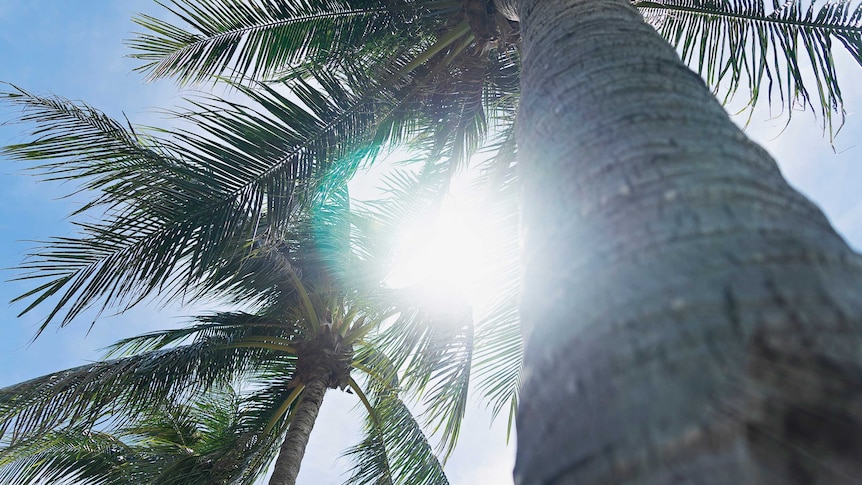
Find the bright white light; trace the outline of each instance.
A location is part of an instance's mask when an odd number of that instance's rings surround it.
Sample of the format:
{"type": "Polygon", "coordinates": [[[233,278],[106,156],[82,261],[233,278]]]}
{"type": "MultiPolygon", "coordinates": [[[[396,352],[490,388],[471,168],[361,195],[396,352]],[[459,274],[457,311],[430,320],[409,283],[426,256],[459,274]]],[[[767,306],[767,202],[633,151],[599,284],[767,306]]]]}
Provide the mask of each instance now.
{"type": "Polygon", "coordinates": [[[446,199],[438,214],[404,230],[398,241],[395,269],[387,281],[392,288],[420,288],[430,298],[447,295],[466,300],[475,310],[484,309],[492,300],[500,261],[494,261],[494,232],[482,218],[474,204],[460,204],[451,197],[446,199]]]}
{"type": "MultiPolygon", "coordinates": [[[[444,199],[438,211],[403,227],[396,236],[394,266],[385,282],[391,288],[418,291],[422,299],[436,307],[443,307],[451,303],[466,303],[472,308],[474,319],[479,319],[501,299],[509,297],[517,286],[517,251],[518,234],[512,219],[517,217],[516,209],[497,193],[489,190],[477,183],[478,171],[466,170],[452,179],[449,193],[444,199]]],[[[350,195],[357,200],[378,200],[388,195],[380,191],[381,180],[392,168],[392,164],[411,158],[409,152],[397,150],[351,181],[350,195]]],[[[473,160],[478,165],[482,160],[473,160]]]]}

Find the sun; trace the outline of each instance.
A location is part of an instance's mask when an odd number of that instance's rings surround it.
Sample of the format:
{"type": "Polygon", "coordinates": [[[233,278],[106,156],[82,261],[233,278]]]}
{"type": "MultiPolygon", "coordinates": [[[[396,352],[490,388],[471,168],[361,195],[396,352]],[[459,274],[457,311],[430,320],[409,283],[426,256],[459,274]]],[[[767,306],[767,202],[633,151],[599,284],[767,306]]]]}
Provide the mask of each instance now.
{"type": "MultiPolygon", "coordinates": [[[[472,167],[460,172],[449,181],[448,190],[436,210],[430,210],[428,200],[418,203],[418,211],[428,210],[424,215],[411,211],[399,229],[387,225],[386,245],[395,252],[388,265],[389,273],[385,280],[386,286],[393,289],[404,289],[435,306],[447,305],[455,300],[470,306],[475,320],[491,315],[496,307],[517,297],[520,276],[517,198],[501,184],[489,184],[485,174],[478,169],[484,160],[478,157],[471,162],[472,167]]],[[[397,149],[353,180],[350,189],[351,197],[358,201],[381,200],[413,186],[399,184],[417,175],[409,171],[395,170],[397,164],[414,158],[408,151],[397,149]],[[392,184],[386,179],[394,173],[399,175],[392,184]]]]}
{"type": "Polygon", "coordinates": [[[436,214],[402,230],[397,242],[394,268],[387,281],[391,288],[420,288],[426,297],[452,296],[466,301],[473,309],[475,313],[487,307],[494,298],[494,289],[498,284],[500,261],[496,259],[495,241],[499,240],[493,227],[481,218],[481,212],[476,204],[461,202],[453,197],[447,197],[436,214]]]}

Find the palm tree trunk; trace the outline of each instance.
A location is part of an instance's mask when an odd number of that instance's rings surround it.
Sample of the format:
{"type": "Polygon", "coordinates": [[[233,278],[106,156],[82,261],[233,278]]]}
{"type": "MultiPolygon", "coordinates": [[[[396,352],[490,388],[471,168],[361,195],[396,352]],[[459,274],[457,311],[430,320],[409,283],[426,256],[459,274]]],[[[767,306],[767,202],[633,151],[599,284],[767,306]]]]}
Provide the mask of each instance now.
{"type": "Polygon", "coordinates": [[[496,0],[498,10],[520,21],[522,37],[522,94],[518,125],[519,167],[524,188],[525,272],[522,320],[529,334],[518,424],[516,483],[841,483],[851,477],[862,478],[862,358],[862,261],[833,230],[820,210],[787,185],[768,153],[741,134],[698,76],[685,67],[671,48],[626,0],[496,0]]]}
{"type": "Polygon", "coordinates": [[[302,394],[302,398],[292,418],[285,439],[280,448],[273,472],[270,478],[269,485],[295,485],[309,437],[320,409],[327,386],[324,378],[312,378],[307,382],[302,394]]]}

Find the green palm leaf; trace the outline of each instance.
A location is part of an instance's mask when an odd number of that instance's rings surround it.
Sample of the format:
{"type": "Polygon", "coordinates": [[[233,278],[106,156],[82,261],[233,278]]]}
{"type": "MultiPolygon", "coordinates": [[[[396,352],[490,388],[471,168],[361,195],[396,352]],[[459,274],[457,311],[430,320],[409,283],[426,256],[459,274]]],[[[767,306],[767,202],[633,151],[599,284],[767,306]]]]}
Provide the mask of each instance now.
{"type": "Polygon", "coordinates": [[[440,485],[449,483],[438,460],[434,454],[421,428],[403,402],[393,395],[381,395],[376,398],[374,409],[379,421],[379,427],[369,417],[365,425],[366,437],[361,443],[347,451],[345,455],[352,458],[355,464],[347,484],[372,484],[376,485],[395,484],[413,485],[428,484],[440,485]]]}
{"type": "Polygon", "coordinates": [[[34,439],[17,443],[0,451],[0,482],[19,484],[77,480],[90,484],[191,484],[236,483],[250,484],[262,474],[271,455],[271,442],[257,439],[247,404],[240,395],[228,388],[216,388],[197,395],[189,402],[169,402],[126,420],[119,427],[115,421],[108,431],[96,431],[88,429],[63,429],[42,435],[34,439]],[[258,455],[269,457],[253,466],[258,455]]]}
{"type": "Polygon", "coordinates": [[[404,142],[419,133],[427,134],[427,142],[433,145],[428,155],[451,159],[456,167],[465,164],[486,132],[484,100],[496,93],[496,89],[484,90],[486,78],[500,77],[488,70],[508,64],[497,60],[510,57],[514,51],[507,49],[485,53],[483,40],[475,38],[463,16],[460,3],[445,0],[368,2],[310,1],[288,6],[265,3],[251,5],[233,0],[213,0],[198,2],[183,0],[170,7],[187,25],[179,28],[151,18],[141,24],[153,33],[140,35],[131,45],[139,52],[134,55],[152,61],[142,67],[156,77],[173,76],[183,81],[211,78],[227,73],[230,79],[272,79],[277,72],[286,72],[285,79],[309,78],[326,72],[343,83],[347,91],[389,104],[389,112],[375,129],[374,139],[377,144],[404,142]],[[338,31],[331,22],[349,22],[350,26],[338,31]]]}
{"type": "Polygon", "coordinates": [[[257,91],[239,87],[256,109],[214,98],[196,103],[199,111],[184,115],[192,126],[162,140],[151,136],[145,140],[92,108],[52,98],[41,98],[22,91],[5,95],[8,101],[25,106],[25,121],[37,121],[33,142],[6,148],[7,155],[22,160],[61,160],[35,167],[47,178],[84,180],[84,189],[99,189],[103,192],[78,212],[105,206],[102,223],[78,223],[80,236],[50,240],[21,266],[23,279],[41,280],[38,286],[18,299],[33,298],[25,313],[55,294],[60,297],[42,327],[64,308],[63,325],[98,301],[127,308],[157,290],[166,299],[219,286],[224,281],[210,278],[228,260],[244,250],[261,227],[277,227],[282,234],[297,209],[310,204],[333,185],[332,177],[345,180],[374,148],[359,142],[376,115],[358,111],[347,93],[321,93],[307,83],[296,81],[293,91],[300,94],[301,106],[268,87],[257,91]],[[355,144],[343,142],[342,136],[356,140],[355,144]]]}
{"type": "Polygon", "coordinates": [[[524,329],[521,328],[519,311],[521,271],[520,259],[518,195],[519,187],[516,171],[516,148],[514,140],[514,124],[507,124],[508,129],[500,133],[495,143],[488,146],[488,159],[479,167],[482,172],[476,184],[477,190],[484,190],[489,194],[485,201],[486,222],[502,235],[499,253],[495,254],[495,260],[503,262],[497,294],[489,309],[479,316],[476,323],[475,352],[473,368],[473,378],[476,389],[490,408],[492,417],[496,417],[505,406],[508,412],[509,432],[511,433],[517,406],[522,363],[524,329]]]}
{"type": "Polygon", "coordinates": [[[440,485],[449,483],[441,464],[435,455],[422,428],[406,405],[398,396],[400,387],[393,362],[375,348],[366,346],[361,348],[357,354],[357,360],[362,368],[369,370],[368,395],[373,408],[366,417],[364,429],[365,436],[362,442],[347,450],[344,455],[352,459],[354,465],[346,484],[351,485],[371,484],[378,485],[412,485],[429,484],[440,485]]]}
{"type": "Polygon", "coordinates": [[[797,102],[820,112],[827,127],[832,132],[832,112],[843,113],[842,98],[833,56],[834,44],[840,44],[855,61],[862,66],[862,4],[853,5],[848,1],[831,1],[817,5],[813,0],[806,9],[799,0],[768,4],[759,0],[662,0],[633,2],[667,39],[680,50],[683,60],[697,69],[707,82],[728,99],[742,87],[748,87],[749,104],[753,106],[764,91],[770,104],[776,96],[790,117],[797,102]]]}
{"type": "Polygon", "coordinates": [[[1,389],[0,395],[0,438],[7,436],[11,443],[60,427],[69,426],[89,428],[110,416],[133,416],[184,393],[203,390],[217,384],[226,384],[261,367],[279,364],[291,368],[294,359],[281,353],[272,353],[262,349],[230,347],[230,340],[217,337],[202,338],[194,343],[81,366],[34,379],[1,389]],[[261,354],[268,354],[267,359],[261,359],[261,354]]]}
{"type": "Polygon", "coordinates": [[[132,478],[142,478],[130,471],[130,465],[137,461],[150,463],[155,460],[142,456],[135,456],[135,452],[124,442],[109,434],[97,432],[84,432],[77,430],[65,432],[61,431],[50,433],[37,440],[21,443],[15,446],[6,448],[0,451],[0,483],[16,484],[47,483],[75,480],[95,485],[132,485],[132,478]]]}
{"type": "Polygon", "coordinates": [[[250,485],[265,472],[266,467],[254,462],[256,457],[264,456],[263,464],[271,457],[272,442],[265,439],[261,440],[248,405],[241,395],[230,389],[218,388],[194,397],[189,403],[182,402],[145,416],[126,428],[119,430],[138,448],[143,448],[149,454],[166,458],[166,466],[159,467],[158,474],[151,479],[152,483],[177,485],[184,484],[241,483],[250,485]]]}
{"type": "Polygon", "coordinates": [[[450,454],[455,445],[466,408],[474,346],[474,329],[470,309],[463,301],[436,299],[432,302],[422,300],[420,295],[409,295],[402,291],[400,298],[389,298],[403,301],[395,306],[399,314],[398,318],[378,335],[370,339],[370,343],[384,354],[392,356],[393,361],[391,369],[399,369],[402,376],[400,386],[407,392],[424,394],[423,402],[426,406],[425,419],[435,431],[441,431],[441,450],[446,455],[450,454]]]}
{"type": "Polygon", "coordinates": [[[134,20],[151,33],[140,35],[128,44],[137,52],[131,56],[146,62],[138,69],[148,73],[151,78],[173,76],[184,82],[193,82],[226,75],[234,79],[268,77],[294,64],[324,61],[335,52],[356,55],[360,40],[373,41],[382,37],[394,38],[401,34],[397,28],[401,19],[415,20],[426,5],[430,8],[452,9],[454,2],[380,2],[372,1],[352,2],[335,0],[292,2],[288,3],[271,0],[250,3],[238,0],[211,0],[203,1],[173,0],[173,6],[164,6],[188,25],[188,31],[150,16],[142,15],[134,20]]]}

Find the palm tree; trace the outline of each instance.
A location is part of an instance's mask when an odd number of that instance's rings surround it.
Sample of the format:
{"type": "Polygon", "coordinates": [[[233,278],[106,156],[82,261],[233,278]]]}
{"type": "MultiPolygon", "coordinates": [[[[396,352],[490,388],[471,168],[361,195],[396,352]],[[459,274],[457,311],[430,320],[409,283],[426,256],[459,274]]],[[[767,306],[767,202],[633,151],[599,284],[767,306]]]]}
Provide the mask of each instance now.
{"type": "Polygon", "coordinates": [[[131,42],[152,77],[175,76],[186,82],[214,76],[292,78],[318,72],[333,72],[362,102],[384,102],[385,116],[368,126],[378,140],[403,140],[418,131],[437,144],[437,153],[463,161],[485,127],[497,107],[518,112],[501,137],[516,141],[525,235],[521,322],[529,336],[518,433],[517,483],[708,481],[712,483],[828,483],[862,477],[858,439],[862,426],[859,388],[862,309],[858,295],[860,259],[833,230],[819,209],[786,184],[773,160],[734,125],[703,80],[684,65],[668,39],[718,88],[729,94],[748,86],[752,103],[766,90],[790,108],[797,102],[821,110],[830,129],[832,112],[843,113],[832,57],[833,45],[840,44],[862,64],[862,8],[843,1],[803,9],[795,0],[770,6],[758,1],[637,1],[525,0],[282,2],[276,1],[188,0],[174,2],[174,11],[191,26],[188,31],[148,16],[139,20],[150,32],[131,42]],[[659,32],[645,21],[638,8],[658,22],[659,32]]]}
{"type": "MultiPolygon", "coordinates": [[[[278,449],[278,458],[270,483],[294,483],[312,426],[327,388],[346,388],[356,394],[369,411],[368,438],[351,453],[358,456],[375,453],[375,481],[448,483],[421,429],[399,397],[399,390],[408,393],[438,386],[454,394],[445,396],[435,391],[429,401],[438,407],[431,415],[457,430],[465,403],[470,361],[458,357],[472,351],[472,325],[452,320],[444,326],[431,310],[420,314],[411,302],[385,295],[379,297],[390,304],[384,311],[380,304],[357,304],[354,292],[339,292],[337,281],[321,282],[323,259],[336,257],[330,244],[340,226],[341,207],[330,203],[293,227],[292,237],[265,251],[265,238],[258,241],[254,254],[245,257],[230,284],[242,301],[245,292],[259,298],[264,294],[273,301],[257,313],[229,312],[199,318],[196,326],[153,333],[120,341],[111,352],[125,357],[64,371],[9,387],[0,391],[0,413],[4,427],[13,430],[5,454],[18,459],[11,470],[25,477],[40,477],[45,468],[58,476],[80,472],[89,479],[144,481],[157,476],[155,483],[190,483],[191,477],[198,477],[206,483],[252,483],[264,470],[278,449]],[[126,464],[87,459],[94,446],[114,439],[98,430],[103,421],[120,422],[120,435],[131,429],[143,437],[137,415],[158,413],[170,403],[186,396],[208,395],[208,388],[238,379],[253,381],[256,390],[246,398],[243,426],[231,428],[232,441],[202,457],[192,453],[183,463],[150,462],[143,471],[126,464]],[[425,381],[399,382],[396,366],[408,361],[428,371],[425,381]],[[389,347],[400,346],[405,352],[398,364],[388,362],[376,341],[386,336],[389,347]],[[393,329],[370,338],[380,319],[397,314],[393,329]],[[350,371],[363,371],[373,392],[367,396],[350,371]],[[71,463],[63,461],[62,454],[79,458],[71,463]],[[69,437],[89,437],[83,442],[69,442],[69,437]],[[83,446],[82,456],[69,452],[83,446]],[[45,461],[45,453],[57,459],[45,461]]],[[[379,260],[363,262],[363,280],[380,264],[379,260]]],[[[372,478],[358,473],[353,483],[365,483],[372,478]]],[[[448,438],[450,451],[458,432],[448,438]]]]}
{"type": "MultiPolygon", "coordinates": [[[[19,90],[6,93],[6,100],[25,108],[21,120],[35,122],[34,140],[5,149],[14,158],[50,161],[37,167],[48,178],[80,181],[84,189],[95,190],[94,200],[75,213],[90,218],[96,209],[105,208],[99,223],[81,223],[82,235],[50,241],[26,263],[23,278],[50,280],[29,294],[37,297],[25,312],[54,295],[61,296],[41,328],[66,307],[64,325],[91,304],[131,306],[154,292],[163,298],[210,299],[257,309],[252,312],[229,312],[201,318],[195,326],[127,339],[114,348],[123,357],[45,376],[0,391],[0,436],[7,435],[9,450],[40,450],[58,436],[100,432],[104,420],[125,422],[162,405],[241,379],[253,379],[261,389],[251,395],[256,411],[243,435],[256,444],[239,454],[244,464],[228,470],[236,480],[254,480],[280,447],[271,483],[293,483],[326,389],[349,389],[369,408],[368,439],[351,453],[364,460],[352,483],[387,477],[392,481],[445,483],[441,467],[400,396],[425,393],[426,421],[442,431],[440,453],[447,456],[453,449],[468,400],[475,328],[468,311],[442,312],[413,301],[408,292],[388,290],[382,283],[387,270],[385,242],[362,228],[391,229],[406,204],[417,203],[415,185],[438,184],[446,175],[432,171],[391,182],[389,191],[399,196],[370,204],[366,216],[351,215],[347,193],[340,183],[347,176],[319,173],[322,159],[348,174],[363,156],[348,145],[332,146],[323,134],[310,142],[294,135],[297,126],[308,136],[308,118],[324,119],[335,94],[300,81],[307,89],[301,106],[268,87],[259,92],[240,88],[256,108],[214,98],[196,102],[198,111],[179,112],[190,127],[165,135],[124,126],[91,107],[55,97],[41,97],[19,90]],[[365,373],[370,394],[351,376],[351,371],[365,373]],[[390,318],[387,329],[377,327],[390,318]]],[[[517,372],[520,362],[479,324],[479,371],[487,382],[504,372],[517,372]]],[[[515,388],[505,384],[486,388],[495,403],[515,402],[515,388]]]]}
{"type": "MultiPolygon", "coordinates": [[[[3,426],[10,429],[0,454],[0,473],[6,473],[14,483],[36,483],[49,477],[80,478],[92,483],[211,483],[255,483],[278,455],[270,483],[294,483],[310,432],[326,388],[342,386],[353,391],[369,411],[365,440],[350,452],[358,458],[352,483],[376,483],[378,479],[396,483],[448,483],[441,466],[421,428],[399,396],[410,389],[401,387],[390,362],[365,341],[348,346],[347,340],[364,330],[360,323],[341,336],[338,328],[312,339],[297,337],[297,328],[266,314],[222,313],[200,318],[197,325],[181,329],[155,332],[121,341],[113,349],[125,356],[56,373],[5,388],[0,392],[3,426]],[[228,405],[236,411],[216,415],[227,420],[221,429],[209,423],[209,435],[198,436],[190,423],[184,399],[207,404],[205,411],[219,410],[219,405],[228,405]],[[252,384],[252,390],[226,402],[223,395],[211,389],[237,380],[252,384]],[[344,349],[359,348],[358,355],[344,362],[342,350],[333,360],[326,349],[308,350],[340,339],[344,349]],[[360,370],[366,374],[366,386],[361,387],[349,370],[360,370]],[[314,364],[327,367],[322,378],[314,375],[314,364]],[[377,457],[373,465],[358,460],[368,454],[377,457]],[[164,436],[163,427],[181,434],[164,436]],[[375,473],[368,477],[359,471],[371,468],[375,473]],[[326,379],[320,387],[315,380],[326,379]]],[[[431,348],[449,360],[460,345],[452,342],[431,348]]],[[[438,378],[434,385],[458,385],[438,378]]]]}

